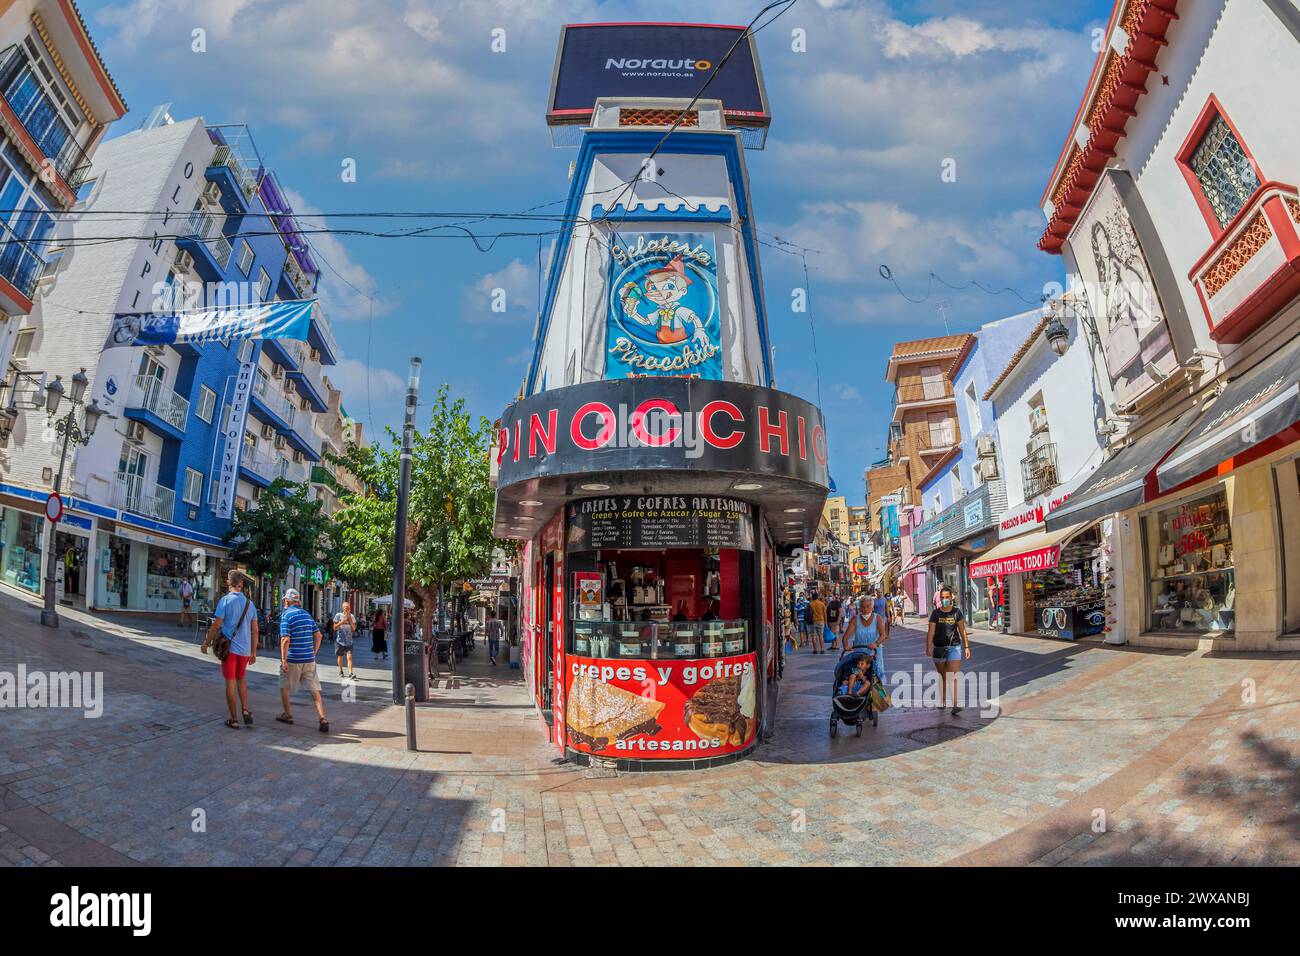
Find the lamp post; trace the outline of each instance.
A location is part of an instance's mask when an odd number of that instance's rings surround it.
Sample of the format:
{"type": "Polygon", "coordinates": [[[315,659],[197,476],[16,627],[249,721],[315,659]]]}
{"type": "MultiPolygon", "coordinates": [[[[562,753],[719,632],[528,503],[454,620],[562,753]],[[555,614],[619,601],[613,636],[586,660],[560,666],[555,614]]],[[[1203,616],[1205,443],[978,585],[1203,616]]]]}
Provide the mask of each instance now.
{"type": "MultiPolygon", "coordinates": [[[[83,367],[71,379],[71,391],[67,392],[60,376],[46,386],[45,409],[57,434],[63,437],[60,459],[53,489],[56,494],[61,493],[64,468],[70,443],[87,445],[95,431],[99,419],[104,413],[95,399],[83,408],[83,423],[79,427],[75,418],[78,407],[82,405],[89,381],[83,367]],[[55,420],[66,392],[70,407],[66,415],[55,420]]],[[[50,524],[43,610],[40,623],[48,627],[59,627],[55,596],[56,550],[55,543],[58,521],[57,516],[50,524]]]]}
{"type": "Polygon", "coordinates": [[[400,456],[398,496],[396,506],[393,583],[390,630],[395,647],[392,659],[392,689],[394,703],[403,703],[405,699],[405,677],[404,673],[406,564],[407,543],[406,538],[408,506],[413,448],[414,419],[418,401],[418,394],[422,361],[418,356],[411,359],[405,403],[405,413],[400,456]]]}

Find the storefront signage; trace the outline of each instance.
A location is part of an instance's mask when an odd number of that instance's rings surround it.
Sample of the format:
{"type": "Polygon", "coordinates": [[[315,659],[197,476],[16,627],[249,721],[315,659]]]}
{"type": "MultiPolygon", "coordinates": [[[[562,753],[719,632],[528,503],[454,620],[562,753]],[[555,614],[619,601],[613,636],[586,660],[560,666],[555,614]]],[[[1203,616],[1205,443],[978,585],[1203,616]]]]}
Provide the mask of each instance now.
{"type": "Polygon", "coordinates": [[[1016,555],[971,564],[970,574],[972,578],[1041,571],[1056,567],[1059,561],[1060,549],[1057,544],[1047,547],[1016,555]]]}
{"type": "Polygon", "coordinates": [[[1105,622],[1105,602],[1099,600],[1077,604],[1046,606],[1039,607],[1036,612],[1038,620],[1036,630],[1039,635],[1073,640],[1083,636],[1091,636],[1102,632],[1105,622]]]}
{"type": "Polygon", "coordinates": [[[1034,502],[1009,511],[999,522],[999,539],[1003,540],[1033,530],[1042,528],[1046,517],[1068,500],[1070,492],[1039,497],[1034,502]]]}
{"type": "Polygon", "coordinates": [[[717,380],[722,377],[721,336],[714,240],[712,235],[697,233],[619,233],[611,243],[611,280],[607,314],[605,352],[605,377],[610,379],[643,376],[683,376],[717,380]]]}
{"type": "Polygon", "coordinates": [[[256,359],[250,357],[249,361],[242,363],[235,377],[233,391],[227,415],[222,427],[223,447],[218,463],[218,485],[215,514],[220,518],[231,518],[238,481],[239,460],[243,445],[249,402],[257,366],[256,359]]]}
{"type": "Polygon", "coordinates": [[[743,750],[754,742],[756,733],[756,657],[754,653],[704,660],[612,660],[572,656],[567,657],[567,739],[570,750],[608,757],[639,759],[685,759],[713,756],[743,750]]]}
{"type": "Polygon", "coordinates": [[[569,505],[568,551],[629,548],[725,548],[754,549],[752,507],[746,502],[720,496],[625,496],[586,500],[569,505]]]}
{"type": "Polygon", "coordinates": [[[981,498],[966,506],[964,510],[964,528],[969,529],[979,527],[984,519],[984,502],[981,498]]]}
{"type": "Polygon", "coordinates": [[[784,392],[731,382],[696,379],[643,377],[587,383],[546,391],[517,402],[506,411],[498,435],[499,490],[533,479],[591,473],[654,470],[731,471],[797,480],[825,488],[829,485],[826,432],[822,412],[807,401],[784,392]]]}

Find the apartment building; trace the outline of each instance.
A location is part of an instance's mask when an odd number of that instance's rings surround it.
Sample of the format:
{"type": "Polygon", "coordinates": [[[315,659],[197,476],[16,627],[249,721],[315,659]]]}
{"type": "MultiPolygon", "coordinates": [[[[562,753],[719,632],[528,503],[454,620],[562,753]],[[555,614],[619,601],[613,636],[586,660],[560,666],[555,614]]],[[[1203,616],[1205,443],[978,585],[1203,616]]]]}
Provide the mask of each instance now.
{"type": "MultiPolygon", "coordinates": [[[[170,613],[180,610],[180,581],[191,578],[198,611],[212,606],[229,553],[224,541],[235,509],[254,507],[275,478],[307,483],[325,441],[316,420],[329,410],[323,369],[335,363],[339,352],[327,319],[315,305],[304,341],[231,339],[106,348],[115,315],[255,307],[264,302],[313,300],[319,273],[274,173],[266,169],[247,126],[208,126],[201,118],[179,122],[157,109],[142,128],[102,144],[83,184],[83,197],[60,263],[17,333],[22,348],[16,364],[29,379],[70,381],[83,370],[89,381],[86,397],[106,412],[87,444],[68,448],[63,485],[69,508],[53,542],[34,524],[19,552],[6,544],[2,582],[40,593],[44,583],[29,571],[50,546],[61,559],[56,581],[60,601],[93,609],[170,613]],[[249,384],[247,401],[237,401],[236,386],[241,378],[249,384]]],[[[0,465],[0,490],[38,512],[60,466],[62,445],[53,441],[43,408],[19,408],[0,465]]]]}

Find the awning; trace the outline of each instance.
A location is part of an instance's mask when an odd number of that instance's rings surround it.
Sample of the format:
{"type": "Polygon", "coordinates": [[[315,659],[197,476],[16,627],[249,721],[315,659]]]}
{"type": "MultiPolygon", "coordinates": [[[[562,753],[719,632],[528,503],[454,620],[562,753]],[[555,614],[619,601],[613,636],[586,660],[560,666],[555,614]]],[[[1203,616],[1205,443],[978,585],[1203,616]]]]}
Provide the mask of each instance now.
{"type": "Polygon", "coordinates": [[[914,572],[919,567],[925,563],[928,555],[922,554],[912,556],[907,565],[903,567],[899,573],[900,577],[914,572]]]}
{"type": "Polygon", "coordinates": [[[1103,462],[1091,476],[1061,505],[1045,517],[1044,525],[1048,531],[1080,523],[1091,523],[1115,513],[1138,506],[1146,500],[1146,479],[1159,463],[1189,430],[1193,418],[1189,413],[1144,435],[1103,462]]]}
{"type": "Polygon", "coordinates": [[[1157,468],[1157,481],[1161,491],[1167,491],[1239,455],[1300,421],[1300,335],[1277,350],[1266,360],[1231,380],[1220,397],[1203,413],[1168,459],[1157,468]]]}
{"type": "Polygon", "coordinates": [[[1056,529],[1029,533],[1000,542],[970,566],[970,578],[998,577],[1008,574],[1039,571],[1058,567],[1061,544],[1086,527],[1088,523],[1079,523],[1056,529]]]}

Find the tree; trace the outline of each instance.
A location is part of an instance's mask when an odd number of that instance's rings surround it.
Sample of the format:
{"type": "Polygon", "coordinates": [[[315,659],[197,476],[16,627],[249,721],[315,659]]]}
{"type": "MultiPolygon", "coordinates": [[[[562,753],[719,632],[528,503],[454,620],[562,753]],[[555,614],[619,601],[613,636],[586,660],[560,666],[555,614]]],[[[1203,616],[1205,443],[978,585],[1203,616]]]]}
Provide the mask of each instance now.
{"type": "MultiPolygon", "coordinates": [[[[482,576],[491,568],[494,547],[505,546],[492,536],[494,502],[489,477],[489,452],[495,434],[487,418],[472,418],[461,399],[450,400],[448,385],[442,385],[432,406],[427,431],[414,431],[407,534],[408,553],[407,574],[408,596],[419,603],[424,631],[429,634],[439,595],[453,580],[482,576]]],[[[331,560],[340,575],[358,587],[381,593],[392,587],[392,562],[400,457],[400,436],[389,428],[387,444],[350,449],[335,461],[353,473],[367,490],[364,494],[343,493],[330,535],[338,552],[331,560]]]]}
{"type": "Polygon", "coordinates": [[[231,549],[231,558],[246,565],[250,572],[260,578],[280,579],[294,562],[313,562],[317,560],[328,521],[322,513],[322,501],[309,499],[307,485],[276,478],[263,492],[256,508],[236,512],[226,539],[231,549]]]}

